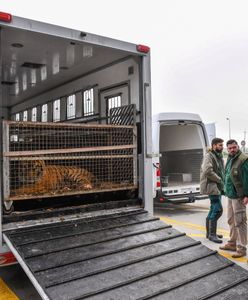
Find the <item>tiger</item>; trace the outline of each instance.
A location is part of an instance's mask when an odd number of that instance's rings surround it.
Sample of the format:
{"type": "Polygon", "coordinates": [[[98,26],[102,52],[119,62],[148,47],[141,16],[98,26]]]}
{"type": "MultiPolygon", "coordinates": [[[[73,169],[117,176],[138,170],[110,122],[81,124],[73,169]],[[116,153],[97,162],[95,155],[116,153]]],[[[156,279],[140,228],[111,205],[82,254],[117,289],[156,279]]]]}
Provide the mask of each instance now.
{"type": "Polygon", "coordinates": [[[36,160],[30,161],[21,162],[19,167],[18,178],[22,186],[15,190],[14,195],[21,194],[33,195],[40,194],[49,193],[53,194],[76,190],[81,190],[85,191],[93,189],[93,184],[95,179],[92,173],[85,169],[73,166],[66,166],[48,164],[47,166],[44,160],[36,160]]]}

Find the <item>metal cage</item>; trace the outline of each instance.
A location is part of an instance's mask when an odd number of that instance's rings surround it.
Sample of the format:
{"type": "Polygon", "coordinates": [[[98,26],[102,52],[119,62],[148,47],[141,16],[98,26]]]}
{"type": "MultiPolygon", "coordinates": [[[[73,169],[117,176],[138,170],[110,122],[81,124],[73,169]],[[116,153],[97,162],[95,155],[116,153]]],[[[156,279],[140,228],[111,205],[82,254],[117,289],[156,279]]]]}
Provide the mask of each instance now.
{"type": "Polygon", "coordinates": [[[103,192],[107,191],[137,189],[137,135],[135,126],[101,125],[26,122],[8,121],[3,121],[3,163],[4,201],[13,200],[34,199],[60,196],[103,192]]]}

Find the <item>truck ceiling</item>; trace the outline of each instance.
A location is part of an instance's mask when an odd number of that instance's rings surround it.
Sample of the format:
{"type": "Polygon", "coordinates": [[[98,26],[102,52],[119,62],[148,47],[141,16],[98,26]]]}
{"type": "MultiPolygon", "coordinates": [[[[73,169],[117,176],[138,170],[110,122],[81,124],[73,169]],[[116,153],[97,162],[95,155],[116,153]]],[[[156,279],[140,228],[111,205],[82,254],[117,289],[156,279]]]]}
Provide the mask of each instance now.
{"type": "Polygon", "coordinates": [[[130,56],[128,52],[98,45],[94,45],[65,38],[57,37],[46,34],[6,27],[1,30],[2,74],[1,84],[3,89],[4,101],[3,106],[11,107],[24,100],[33,97],[38,94],[76,79],[113,63],[124,59],[130,56]]]}

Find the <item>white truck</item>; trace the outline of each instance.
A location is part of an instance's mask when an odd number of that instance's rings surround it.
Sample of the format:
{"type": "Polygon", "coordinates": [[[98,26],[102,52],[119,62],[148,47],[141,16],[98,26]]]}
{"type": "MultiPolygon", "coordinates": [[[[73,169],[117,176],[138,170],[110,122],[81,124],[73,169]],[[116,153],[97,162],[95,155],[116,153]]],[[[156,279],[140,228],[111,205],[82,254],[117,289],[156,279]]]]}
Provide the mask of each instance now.
{"type": "Polygon", "coordinates": [[[247,285],[248,273],[184,234],[179,232],[152,215],[152,161],[150,52],[147,46],[133,44],[84,32],[13,16],[8,13],[0,12],[0,64],[1,68],[0,103],[1,122],[0,197],[0,262],[2,266],[18,261],[38,292],[42,299],[58,300],[81,299],[204,299],[235,291],[234,283],[239,284],[239,296],[247,285]],[[195,283],[202,289],[194,288],[195,283]]]}
{"type": "Polygon", "coordinates": [[[200,168],[204,153],[209,143],[205,127],[199,115],[191,113],[169,113],[154,114],[153,121],[153,152],[156,153],[153,163],[153,175],[154,197],[154,202],[155,206],[161,206],[168,201],[173,202],[187,203],[206,198],[206,196],[200,194],[200,168]]]}
{"type": "Polygon", "coordinates": [[[214,122],[210,123],[205,124],[205,127],[207,134],[209,142],[210,144],[213,138],[216,138],[216,127],[214,122]]]}

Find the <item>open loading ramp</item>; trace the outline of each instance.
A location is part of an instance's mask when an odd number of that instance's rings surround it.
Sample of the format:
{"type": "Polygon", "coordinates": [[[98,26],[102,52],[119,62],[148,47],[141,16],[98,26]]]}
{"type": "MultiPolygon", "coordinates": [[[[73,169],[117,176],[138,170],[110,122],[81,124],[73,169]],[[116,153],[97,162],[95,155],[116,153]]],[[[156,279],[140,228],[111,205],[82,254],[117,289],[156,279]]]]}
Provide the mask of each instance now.
{"type": "Polygon", "coordinates": [[[234,296],[238,299],[247,299],[248,283],[248,272],[205,246],[150,215],[142,209],[136,208],[127,208],[111,213],[92,218],[80,218],[76,220],[4,231],[4,239],[15,255],[43,299],[61,300],[92,299],[187,299],[225,299],[234,296]]]}

